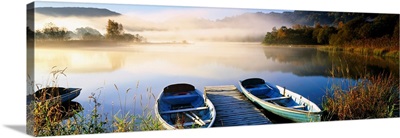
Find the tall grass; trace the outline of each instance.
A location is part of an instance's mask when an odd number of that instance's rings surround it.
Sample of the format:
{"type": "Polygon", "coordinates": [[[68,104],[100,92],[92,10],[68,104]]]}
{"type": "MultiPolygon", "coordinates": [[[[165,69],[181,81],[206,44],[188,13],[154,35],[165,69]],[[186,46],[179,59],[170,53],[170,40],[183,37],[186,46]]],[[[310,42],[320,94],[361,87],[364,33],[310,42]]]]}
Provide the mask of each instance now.
{"type": "MultiPolygon", "coordinates": [[[[365,73],[359,78],[353,80],[348,77],[339,81],[334,83],[331,88],[328,89],[324,98],[323,103],[324,115],[323,120],[327,121],[332,120],[342,120],[365,119],[380,118],[399,117],[399,77],[391,74],[383,73],[376,75],[365,73]]],[[[339,73],[338,72],[346,74],[347,71],[339,70],[341,71],[331,71],[333,79],[335,77],[335,73],[339,73]]],[[[345,69],[349,71],[349,68],[345,69]]]]}
{"type": "Polygon", "coordinates": [[[398,59],[400,55],[399,43],[399,39],[398,38],[394,38],[382,37],[382,38],[354,40],[350,42],[348,42],[340,46],[322,46],[318,47],[318,50],[327,51],[344,51],[366,55],[395,58],[398,59]]]}
{"type": "MultiPolygon", "coordinates": [[[[144,103],[140,101],[143,111],[141,115],[129,112],[126,113],[127,95],[131,90],[129,87],[125,92],[124,106],[122,105],[122,101],[119,89],[115,83],[115,88],[119,96],[119,109],[114,115],[114,111],[110,113],[100,113],[98,110],[102,108],[102,104],[98,100],[101,94],[101,89],[98,93],[94,92],[88,97],[90,104],[93,104],[92,109],[84,109],[91,112],[85,114],[79,110],[70,111],[74,115],[70,118],[64,120],[62,105],[61,101],[36,101],[29,105],[27,105],[27,117],[28,133],[37,136],[52,136],[65,135],[88,134],[120,132],[142,131],[153,130],[161,130],[161,125],[157,119],[152,114],[150,106],[150,101],[155,100],[155,96],[151,91],[151,89],[147,89],[147,96],[149,103],[144,103]]],[[[50,79],[48,80],[46,85],[37,85],[39,90],[39,86],[46,87],[57,87],[61,75],[66,76],[64,73],[66,69],[60,70],[56,70],[54,66],[51,72],[50,79]]],[[[137,82],[136,89],[140,86],[137,82]]],[[[136,100],[136,94],[132,99],[136,100]]],[[[142,100],[143,95],[140,95],[142,100]]],[[[135,109],[136,104],[134,104],[135,109]]]]}
{"type": "MultiPolygon", "coordinates": [[[[37,136],[43,134],[52,135],[57,133],[52,130],[59,128],[58,123],[62,118],[62,108],[61,101],[53,100],[47,100],[45,99],[47,92],[43,92],[43,98],[39,98],[35,97],[34,101],[27,105],[27,133],[37,136]]],[[[58,85],[59,76],[62,75],[66,76],[63,72],[67,69],[60,70],[54,69],[57,67],[52,67],[52,71],[50,73],[51,77],[47,81],[44,87],[57,87],[58,85]]],[[[31,87],[28,92],[28,94],[33,94],[33,87],[35,87],[33,81],[30,81],[31,87]]],[[[36,86],[39,90],[42,84],[36,84],[36,86]]],[[[27,78],[31,79],[30,77],[27,78]]]]}

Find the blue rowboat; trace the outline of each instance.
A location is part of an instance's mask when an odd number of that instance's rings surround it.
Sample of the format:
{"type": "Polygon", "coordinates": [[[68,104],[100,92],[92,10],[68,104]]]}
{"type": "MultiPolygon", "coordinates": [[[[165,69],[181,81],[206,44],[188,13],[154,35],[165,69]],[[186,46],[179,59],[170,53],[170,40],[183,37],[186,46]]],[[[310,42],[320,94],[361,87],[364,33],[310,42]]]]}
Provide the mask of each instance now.
{"type": "Polygon", "coordinates": [[[239,82],[240,87],[240,91],[250,100],[255,103],[259,105],[268,111],[284,118],[291,120],[295,122],[316,122],[321,121],[321,117],[322,113],[320,108],[317,105],[306,98],[296,93],[286,89],[277,85],[273,85],[264,81],[263,79],[257,78],[251,78],[239,82]]]}
{"type": "Polygon", "coordinates": [[[55,102],[59,102],[63,103],[69,101],[70,101],[78,96],[79,96],[80,93],[82,89],[80,88],[73,88],[55,87],[48,87],[40,89],[39,90],[32,94],[27,95],[27,105],[30,105],[33,101],[40,102],[51,101],[55,102]]]}
{"type": "Polygon", "coordinates": [[[213,105],[210,100],[192,85],[183,83],[179,83],[177,84],[173,84],[165,87],[158,97],[155,104],[155,114],[158,119],[162,125],[166,129],[176,129],[199,128],[208,128],[212,126],[215,120],[216,112],[213,105]]]}

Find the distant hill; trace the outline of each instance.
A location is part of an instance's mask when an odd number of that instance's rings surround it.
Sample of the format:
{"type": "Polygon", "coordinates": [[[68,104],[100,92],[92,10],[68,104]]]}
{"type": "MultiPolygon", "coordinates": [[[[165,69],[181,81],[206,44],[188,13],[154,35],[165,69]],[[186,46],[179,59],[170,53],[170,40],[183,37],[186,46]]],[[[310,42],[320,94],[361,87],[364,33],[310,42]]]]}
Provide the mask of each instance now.
{"type": "Polygon", "coordinates": [[[58,8],[52,7],[40,7],[35,9],[36,11],[34,12],[50,16],[59,17],[77,16],[80,17],[99,17],[114,16],[118,16],[122,14],[113,11],[107,10],[109,9],[92,8],[72,7],[56,7],[58,8]]]}
{"type": "MultiPolygon", "coordinates": [[[[293,25],[298,24],[302,25],[313,26],[317,23],[324,25],[332,26],[336,25],[340,22],[345,23],[355,18],[360,16],[364,16],[370,19],[376,18],[379,14],[373,13],[362,13],[340,12],[331,12],[309,11],[287,11],[289,12],[277,13],[273,12],[269,13],[264,13],[260,12],[254,13],[245,13],[237,16],[229,17],[219,20],[221,22],[230,22],[234,23],[245,22],[251,22],[255,19],[265,22],[265,24],[272,21],[273,22],[290,24],[293,25]]],[[[249,27],[254,25],[249,23],[249,27]]],[[[275,26],[279,28],[281,26],[275,26]]],[[[287,27],[292,27],[291,25],[287,27]]]]}

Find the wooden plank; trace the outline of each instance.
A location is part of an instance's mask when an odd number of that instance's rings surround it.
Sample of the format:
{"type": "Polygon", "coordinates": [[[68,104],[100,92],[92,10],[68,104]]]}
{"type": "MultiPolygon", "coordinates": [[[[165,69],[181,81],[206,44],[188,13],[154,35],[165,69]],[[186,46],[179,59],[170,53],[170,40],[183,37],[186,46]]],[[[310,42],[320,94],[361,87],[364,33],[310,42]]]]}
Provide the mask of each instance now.
{"type": "Polygon", "coordinates": [[[248,98],[244,97],[240,96],[242,95],[230,95],[216,96],[211,96],[211,95],[207,97],[212,98],[216,100],[218,99],[221,100],[228,99],[226,100],[233,99],[239,99],[243,100],[248,98]]]}
{"type": "MultiPolygon", "coordinates": [[[[235,105],[240,104],[247,104],[242,102],[244,101],[236,100],[234,100],[230,101],[226,100],[228,101],[214,101],[213,104],[216,105],[227,105],[231,104],[235,105]]],[[[213,100],[215,100],[214,98],[213,100]]]]}
{"type": "Polygon", "coordinates": [[[261,100],[268,101],[273,101],[277,100],[288,99],[289,97],[282,96],[284,97],[280,97],[268,98],[263,99],[261,100]]]}
{"type": "Polygon", "coordinates": [[[262,125],[269,124],[269,122],[265,121],[255,121],[249,122],[243,121],[239,121],[223,120],[216,120],[213,126],[215,127],[220,126],[234,126],[249,125],[262,125]]]}
{"type": "Polygon", "coordinates": [[[211,94],[209,95],[208,96],[208,97],[212,97],[216,99],[225,98],[247,98],[242,96],[243,95],[236,94],[232,94],[218,95],[211,94]]]}
{"type": "Polygon", "coordinates": [[[235,94],[226,94],[222,95],[208,94],[207,96],[215,98],[246,98],[242,96],[243,95],[235,94]]]}
{"type": "Polygon", "coordinates": [[[205,110],[209,108],[207,107],[199,107],[195,108],[188,108],[184,109],[172,110],[168,111],[160,112],[160,114],[165,114],[172,113],[185,112],[190,111],[205,110]]]}
{"type": "Polygon", "coordinates": [[[207,88],[207,86],[203,89],[206,91],[211,91],[215,92],[224,91],[234,91],[238,89],[233,85],[224,85],[222,86],[208,86],[207,88]]]}
{"type": "Polygon", "coordinates": [[[224,124],[224,122],[218,123],[216,123],[212,126],[216,127],[220,127],[233,126],[243,126],[258,125],[265,125],[265,123],[256,122],[254,123],[238,122],[232,122],[234,123],[230,122],[226,122],[226,120],[224,124]]]}
{"type": "Polygon", "coordinates": [[[237,111],[241,110],[239,111],[244,111],[248,110],[250,111],[257,110],[257,108],[252,105],[236,105],[232,106],[226,105],[228,106],[222,105],[218,106],[219,108],[216,109],[216,111],[237,111]],[[234,110],[230,109],[232,108],[236,110],[234,110]]]}
{"type": "Polygon", "coordinates": [[[223,117],[238,116],[245,116],[249,114],[250,114],[254,116],[263,116],[263,114],[261,113],[256,113],[248,111],[243,113],[241,112],[233,113],[223,112],[220,113],[219,111],[219,114],[216,115],[219,117],[223,117]]]}
{"type": "Polygon", "coordinates": [[[248,99],[236,98],[210,98],[208,99],[213,99],[215,103],[223,103],[238,102],[243,103],[243,100],[247,100],[248,99]]]}
{"type": "Polygon", "coordinates": [[[218,105],[219,109],[218,107],[217,111],[220,110],[224,110],[224,108],[229,108],[240,109],[244,109],[248,108],[249,110],[255,107],[254,106],[254,105],[243,104],[239,105],[234,103],[232,104],[228,104],[218,105]]]}
{"type": "Polygon", "coordinates": [[[232,123],[232,124],[235,123],[237,124],[242,123],[250,124],[261,123],[268,124],[268,123],[267,121],[253,120],[249,119],[245,119],[247,121],[243,121],[244,119],[240,120],[240,119],[233,120],[225,119],[226,120],[221,120],[219,121],[225,124],[232,123]]]}
{"type": "Polygon", "coordinates": [[[204,92],[214,105],[217,113],[216,119],[213,125],[217,127],[220,126],[231,126],[252,125],[271,124],[268,118],[258,109],[241,93],[237,90],[235,86],[231,85],[226,86],[208,86],[204,88],[204,92]]]}
{"type": "Polygon", "coordinates": [[[220,113],[237,113],[244,112],[246,111],[256,113],[253,111],[258,109],[254,107],[247,108],[245,107],[243,108],[235,108],[235,110],[223,109],[217,108],[216,111],[220,113]]]}
{"type": "Polygon", "coordinates": [[[238,110],[234,111],[230,110],[215,110],[218,112],[217,116],[229,116],[244,115],[248,114],[252,115],[250,114],[259,115],[263,115],[263,113],[259,112],[254,112],[254,110],[243,110],[245,111],[241,110],[242,111],[238,110]]]}
{"type": "Polygon", "coordinates": [[[229,117],[233,116],[244,117],[259,116],[264,117],[262,118],[267,118],[262,114],[264,113],[259,112],[261,113],[256,112],[246,111],[242,113],[243,112],[237,111],[230,111],[226,112],[218,112],[220,113],[216,115],[222,117],[229,117]]]}
{"type": "MultiPolygon", "coordinates": [[[[265,120],[265,118],[259,117],[233,117],[229,118],[226,117],[222,119],[225,120],[229,120],[231,122],[238,121],[253,122],[251,121],[257,122],[261,122],[259,121],[265,120]]],[[[267,122],[266,120],[265,122],[267,122]]]]}

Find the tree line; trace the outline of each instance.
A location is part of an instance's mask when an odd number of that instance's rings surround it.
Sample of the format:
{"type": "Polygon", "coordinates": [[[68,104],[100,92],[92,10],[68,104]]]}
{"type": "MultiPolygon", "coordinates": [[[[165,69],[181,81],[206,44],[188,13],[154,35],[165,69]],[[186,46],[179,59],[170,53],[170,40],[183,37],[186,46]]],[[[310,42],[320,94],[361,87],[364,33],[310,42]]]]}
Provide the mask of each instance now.
{"type": "Polygon", "coordinates": [[[368,14],[351,14],[352,19],[346,18],[347,22],[344,20],[340,21],[334,19],[335,23],[321,25],[321,24],[317,22],[312,26],[298,24],[294,25],[290,28],[283,26],[278,29],[276,27],[272,28],[272,31],[267,33],[264,38],[263,43],[266,44],[287,44],[310,45],[329,45],[342,46],[354,42],[362,40],[371,40],[375,39],[395,41],[399,41],[399,15],[384,14],[375,16],[368,16],[368,14]],[[389,38],[387,39],[381,39],[383,38],[389,38]]]}
{"type": "Polygon", "coordinates": [[[93,28],[89,27],[84,27],[76,28],[74,32],[69,30],[64,27],[60,27],[51,22],[46,24],[45,24],[43,28],[34,32],[28,27],[27,29],[27,33],[28,39],[32,39],[33,33],[35,39],[41,41],[66,41],[74,39],[77,40],[109,40],[116,41],[139,42],[146,42],[146,39],[142,36],[138,34],[133,35],[135,34],[126,33],[123,28],[123,25],[115,21],[109,19],[107,23],[106,30],[106,34],[102,35],[99,31],[93,28]]]}

